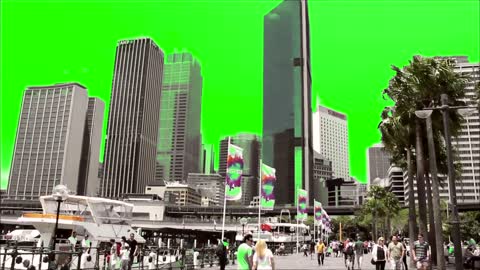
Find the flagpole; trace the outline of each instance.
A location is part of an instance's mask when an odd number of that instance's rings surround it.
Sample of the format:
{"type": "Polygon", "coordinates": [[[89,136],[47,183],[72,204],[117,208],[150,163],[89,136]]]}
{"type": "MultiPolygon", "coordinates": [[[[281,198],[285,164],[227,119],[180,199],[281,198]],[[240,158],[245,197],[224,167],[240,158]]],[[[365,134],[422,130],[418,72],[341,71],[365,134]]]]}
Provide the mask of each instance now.
{"type": "Polygon", "coordinates": [[[262,200],[261,189],[262,181],[261,177],[261,173],[262,159],[260,159],[259,162],[259,180],[258,187],[259,185],[258,193],[259,199],[258,216],[258,241],[260,240],[261,228],[261,198],[262,200]]]}
{"type": "Polygon", "coordinates": [[[297,198],[297,218],[296,216],[297,221],[296,236],[296,245],[297,255],[299,252],[299,237],[298,233],[299,229],[299,203],[297,198]]]}
{"type": "MultiPolygon", "coordinates": [[[[224,237],[225,222],[226,212],[226,207],[227,189],[227,184],[225,180],[225,188],[224,197],[223,212],[222,229],[221,237],[221,241],[223,241],[224,237]]],[[[231,139],[229,135],[228,139],[227,150],[227,161],[228,159],[228,153],[230,145],[230,143],[231,139]]],[[[228,166],[226,169],[226,176],[224,177],[227,177],[228,173],[228,166]]]]}

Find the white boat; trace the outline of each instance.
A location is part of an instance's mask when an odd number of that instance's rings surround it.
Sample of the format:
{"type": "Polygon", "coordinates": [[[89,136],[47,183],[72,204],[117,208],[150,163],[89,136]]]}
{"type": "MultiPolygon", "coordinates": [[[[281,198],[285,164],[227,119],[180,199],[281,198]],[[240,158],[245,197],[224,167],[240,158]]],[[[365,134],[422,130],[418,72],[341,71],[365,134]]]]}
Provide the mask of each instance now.
{"type": "MultiPolygon", "coordinates": [[[[81,269],[93,268],[96,264],[97,252],[108,247],[110,239],[120,242],[123,235],[127,238],[133,233],[136,241],[140,244],[145,243],[145,239],[138,234],[130,225],[132,214],[133,205],[125,202],[94,197],[78,196],[70,195],[66,201],[61,202],[60,207],[60,212],[58,216],[58,231],[68,235],[64,238],[56,240],[56,251],[63,251],[67,252],[72,250],[72,245],[66,240],[74,230],[77,234],[77,242],[81,243],[85,235],[89,235],[89,239],[92,247],[88,254],[85,249],[80,259],[81,269]]],[[[43,212],[39,213],[25,213],[18,219],[18,223],[23,224],[33,225],[40,234],[40,239],[37,246],[49,247],[54,232],[57,215],[57,208],[58,204],[53,196],[41,196],[40,200],[43,212]]],[[[27,269],[33,265],[37,268],[44,269],[48,269],[48,262],[44,262],[40,255],[30,255],[33,251],[23,250],[19,250],[20,255],[25,254],[22,257],[22,262],[16,261],[15,269],[27,269]],[[24,261],[28,259],[28,264],[24,261]]],[[[71,259],[70,268],[77,269],[78,255],[73,255],[71,259]]],[[[68,255],[57,255],[57,262],[60,264],[67,259],[68,255]]],[[[5,262],[5,267],[10,269],[12,262],[9,255],[5,262]]],[[[2,264],[3,256],[0,257],[0,266],[2,264]]],[[[98,265],[102,266],[103,262],[98,261],[98,265]]],[[[13,250],[7,250],[8,253],[13,250]]],[[[102,261],[104,256],[101,256],[102,261]]]]}

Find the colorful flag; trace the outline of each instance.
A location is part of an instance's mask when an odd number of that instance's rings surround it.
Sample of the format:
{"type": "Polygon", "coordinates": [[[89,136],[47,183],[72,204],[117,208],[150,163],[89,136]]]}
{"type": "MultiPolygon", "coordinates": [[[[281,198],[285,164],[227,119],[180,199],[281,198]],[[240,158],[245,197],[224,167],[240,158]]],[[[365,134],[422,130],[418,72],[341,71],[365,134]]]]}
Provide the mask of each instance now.
{"type": "Polygon", "coordinates": [[[228,150],[227,162],[226,181],[225,192],[226,200],[237,200],[241,199],[242,193],[241,185],[242,181],[242,175],[244,163],[243,160],[243,149],[239,147],[229,143],[228,150]]]}
{"type": "Polygon", "coordinates": [[[298,196],[297,207],[298,211],[297,218],[300,220],[306,220],[308,215],[307,210],[307,193],[306,191],[302,189],[298,189],[298,196]]]}
{"type": "Polygon", "coordinates": [[[322,205],[321,203],[316,201],[315,199],[314,202],[314,217],[317,222],[321,221],[322,215],[322,205]]]}
{"type": "Polygon", "coordinates": [[[261,168],[261,208],[265,210],[273,210],[275,205],[274,186],[276,179],[275,173],[276,171],[275,169],[266,165],[262,163],[261,168]]]}

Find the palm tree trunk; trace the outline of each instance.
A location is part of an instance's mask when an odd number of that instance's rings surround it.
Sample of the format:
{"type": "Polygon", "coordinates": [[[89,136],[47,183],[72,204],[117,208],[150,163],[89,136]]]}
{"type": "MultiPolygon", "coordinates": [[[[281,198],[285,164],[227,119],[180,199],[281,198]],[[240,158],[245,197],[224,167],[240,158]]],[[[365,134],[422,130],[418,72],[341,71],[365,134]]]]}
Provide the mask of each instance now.
{"type": "Polygon", "coordinates": [[[427,227],[427,213],[426,198],[425,194],[426,190],[425,188],[424,173],[425,172],[424,165],[424,154],[422,124],[419,118],[416,118],[416,150],[417,180],[417,193],[419,213],[419,231],[426,237],[428,242],[427,227]]]}
{"type": "MultiPolygon", "coordinates": [[[[413,250],[414,246],[413,245],[415,238],[417,230],[416,211],[415,205],[414,190],[413,172],[412,155],[412,151],[410,147],[407,150],[408,181],[409,187],[409,195],[408,199],[409,213],[409,220],[408,224],[409,230],[409,237],[410,241],[409,242],[410,250],[413,250]]],[[[410,258],[410,266],[411,268],[415,267],[415,262],[410,258]]]]}
{"type": "MultiPolygon", "coordinates": [[[[434,214],[434,210],[432,200],[432,191],[431,184],[428,174],[429,176],[429,170],[426,170],[425,179],[426,186],[427,192],[428,212],[428,216],[429,226],[428,225],[429,230],[428,235],[429,243],[431,247],[435,247],[435,237],[434,214]]],[[[432,248],[431,251],[432,260],[431,260],[435,265],[436,263],[437,253],[435,248],[432,248]]],[[[427,169],[429,164],[425,164],[427,169]]]]}

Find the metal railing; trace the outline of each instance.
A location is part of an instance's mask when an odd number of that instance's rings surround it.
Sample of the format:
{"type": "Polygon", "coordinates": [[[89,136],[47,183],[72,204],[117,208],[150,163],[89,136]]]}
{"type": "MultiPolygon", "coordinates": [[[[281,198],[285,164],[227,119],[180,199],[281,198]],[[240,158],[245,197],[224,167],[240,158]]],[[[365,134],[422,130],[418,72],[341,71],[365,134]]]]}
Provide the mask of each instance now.
{"type": "MultiPolygon", "coordinates": [[[[94,270],[121,269],[121,265],[116,264],[112,266],[108,258],[110,255],[110,247],[93,247],[88,249],[94,251],[91,260],[94,260],[93,266],[87,267],[82,263],[86,256],[86,248],[77,248],[73,251],[53,251],[48,248],[40,247],[21,247],[18,242],[10,242],[0,248],[0,270],[29,269],[27,270],[58,269],[62,270],[71,269],[88,269],[94,270]]],[[[132,264],[132,269],[154,269],[183,270],[214,267],[219,264],[215,247],[207,247],[191,249],[182,249],[178,247],[166,248],[150,247],[144,247],[136,257],[136,262],[132,264]]],[[[235,264],[236,256],[236,249],[231,249],[228,256],[230,263],[235,264]]]]}

